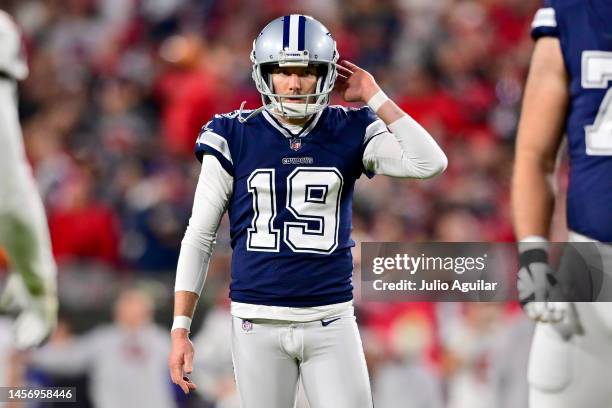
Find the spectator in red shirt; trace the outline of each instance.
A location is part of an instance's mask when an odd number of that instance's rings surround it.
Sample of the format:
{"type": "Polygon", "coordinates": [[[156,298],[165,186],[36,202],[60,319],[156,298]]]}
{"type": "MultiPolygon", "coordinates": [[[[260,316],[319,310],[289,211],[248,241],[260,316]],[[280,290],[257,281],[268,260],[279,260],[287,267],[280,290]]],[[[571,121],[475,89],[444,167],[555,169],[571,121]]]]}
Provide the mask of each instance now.
{"type": "Polygon", "coordinates": [[[119,232],[117,218],[112,210],[104,205],[95,201],[92,194],[93,178],[89,173],[81,170],[75,170],[71,176],[67,178],[59,188],[58,193],[50,211],[49,223],[53,249],[56,260],[60,263],[77,258],[86,258],[113,265],[118,265],[118,252],[119,232]]]}
{"type": "Polygon", "coordinates": [[[201,41],[196,37],[175,36],[165,41],[162,45],[160,52],[162,58],[168,65],[168,70],[160,76],[155,87],[155,93],[161,108],[161,131],[163,141],[168,152],[187,157],[192,157],[196,138],[202,125],[219,110],[216,104],[219,98],[215,86],[215,77],[203,66],[204,52],[204,47],[201,41]]]}

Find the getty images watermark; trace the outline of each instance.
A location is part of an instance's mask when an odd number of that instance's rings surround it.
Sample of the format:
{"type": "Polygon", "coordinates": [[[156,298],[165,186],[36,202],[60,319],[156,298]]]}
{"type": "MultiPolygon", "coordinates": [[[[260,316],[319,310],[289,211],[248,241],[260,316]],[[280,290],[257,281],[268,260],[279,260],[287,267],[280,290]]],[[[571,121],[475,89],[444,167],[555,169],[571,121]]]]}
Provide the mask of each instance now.
{"type": "MultiPolygon", "coordinates": [[[[389,271],[403,272],[411,275],[429,273],[436,271],[452,272],[458,275],[475,271],[482,272],[486,267],[487,254],[485,253],[478,257],[464,256],[457,257],[427,256],[423,253],[416,257],[405,253],[397,254],[393,257],[374,257],[372,271],[376,275],[381,275],[389,271]]],[[[483,279],[478,279],[474,282],[464,281],[458,278],[453,279],[449,282],[438,279],[422,279],[418,281],[406,279],[402,279],[397,282],[385,282],[382,278],[374,280],[373,287],[376,291],[387,290],[430,291],[459,291],[464,293],[477,290],[494,291],[500,282],[490,282],[483,279]]]]}
{"type": "MultiPolygon", "coordinates": [[[[519,268],[516,244],[512,243],[361,243],[361,291],[363,300],[389,301],[517,301],[516,276],[519,268]]],[[[567,301],[612,301],[612,275],[605,274],[604,261],[609,258],[612,267],[612,247],[594,243],[552,243],[550,252],[551,266],[555,269],[567,301]]]]}

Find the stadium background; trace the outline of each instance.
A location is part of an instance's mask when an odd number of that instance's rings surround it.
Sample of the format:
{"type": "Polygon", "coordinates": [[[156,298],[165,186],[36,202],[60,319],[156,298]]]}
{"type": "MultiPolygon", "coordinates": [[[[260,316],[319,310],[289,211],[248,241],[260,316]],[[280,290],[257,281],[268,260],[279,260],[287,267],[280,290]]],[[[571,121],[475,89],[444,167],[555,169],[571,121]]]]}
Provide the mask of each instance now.
{"type": "MultiPolygon", "coordinates": [[[[23,31],[31,75],[20,85],[20,110],[26,147],[47,209],[53,246],[59,269],[62,325],[52,343],[61,346],[86,338],[104,325],[119,325],[113,304],[123,288],[138,288],[154,300],[155,322],[167,332],[171,319],[173,277],[180,245],[191,208],[199,167],[192,150],[198,130],[214,113],[232,111],[245,99],[249,108],[259,106],[260,100],[250,76],[249,54],[254,36],[271,18],[290,13],[306,13],[322,21],[336,38],[341,56],[371,71],[384,90],[433,135],[449,156],[449,167],[442,176],[426,181],[397,181],[384,177],[359,181],[355,191],[354,234],[355,241],[513,241],[508,198],[514,139],[522,90],[532,47],[528,29],[540,0],[310,0],[279,2],[271,0],[22,0],[0,2],[0,6],[12,14],[23,31]]],[[[357,310],[377,407],[525,407],[525,367],[531,327],[514,305],[486,304],[412,304],[368,303],[357,300],[357,310]]],[[[230,258],[228,223],[224,218],[195,323],[199,395],[188,399],[166,384],[179,407],[236,407],[226,333],[229,321],[226,300],[230,258]]],[[[38,384],[79,384],[83,393],[78,406],[91,405],[92,367],[70,374],[37,368],[31,361],[0,359],[8,379],[21,377],[38,384]]],[[[6,259],[0,271],[0,281],[7,277],[6,259]]],[[[354,250],[358,283],[359,247],[354,250]]],[[[139,349],[136,340],[125,348],[139,349]]],[[[337,94],[332,103],[342,103],[337,94]]]]}

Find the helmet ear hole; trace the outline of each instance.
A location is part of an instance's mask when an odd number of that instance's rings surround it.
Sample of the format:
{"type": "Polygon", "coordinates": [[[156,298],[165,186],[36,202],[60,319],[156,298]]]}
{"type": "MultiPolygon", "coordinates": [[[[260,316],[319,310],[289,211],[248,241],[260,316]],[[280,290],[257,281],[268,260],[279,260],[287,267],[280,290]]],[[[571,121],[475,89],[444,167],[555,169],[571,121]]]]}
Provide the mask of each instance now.
{"type": "Polygon", "coordinates": [[[274,68],[278,66],[277,64],[263,64],[260,66],[261,72],[261,76],[262,78],[268,86],[271,92],[274,92],[274,87],[272,79],[272,73],[274,69],[274,68]]]}
{"type": "Polygon", "coordinates": [[[328,66],[324,64],[318,64],[316,65],[317,85],[317,92],[322,92],[323,90],[324,85],[326,81],[328,73],[328,66]]]}

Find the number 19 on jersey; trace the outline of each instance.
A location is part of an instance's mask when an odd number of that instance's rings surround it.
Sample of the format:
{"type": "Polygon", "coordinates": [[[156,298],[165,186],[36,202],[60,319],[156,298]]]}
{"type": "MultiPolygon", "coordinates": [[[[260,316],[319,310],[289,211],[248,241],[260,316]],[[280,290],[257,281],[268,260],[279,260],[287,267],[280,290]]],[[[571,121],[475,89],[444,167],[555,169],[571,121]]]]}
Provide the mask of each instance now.
{"type": "Polygon", "coordinates": [[[278,214],[276,202],[276,169],[258,169],[252,172],[247,181],[248,189],[252,196],[254,217],[248,230],[247,251],[279,252],[281,235],[286,245],[294,252],[329,254],[335,250],[338,244],[338,234],[340,207],[343,179],[339,170],[332,167],[297,167],[286,179],[287,192],[285,206],[296,221],[284,221],[282,227],[273,225],[278,214]]]}

